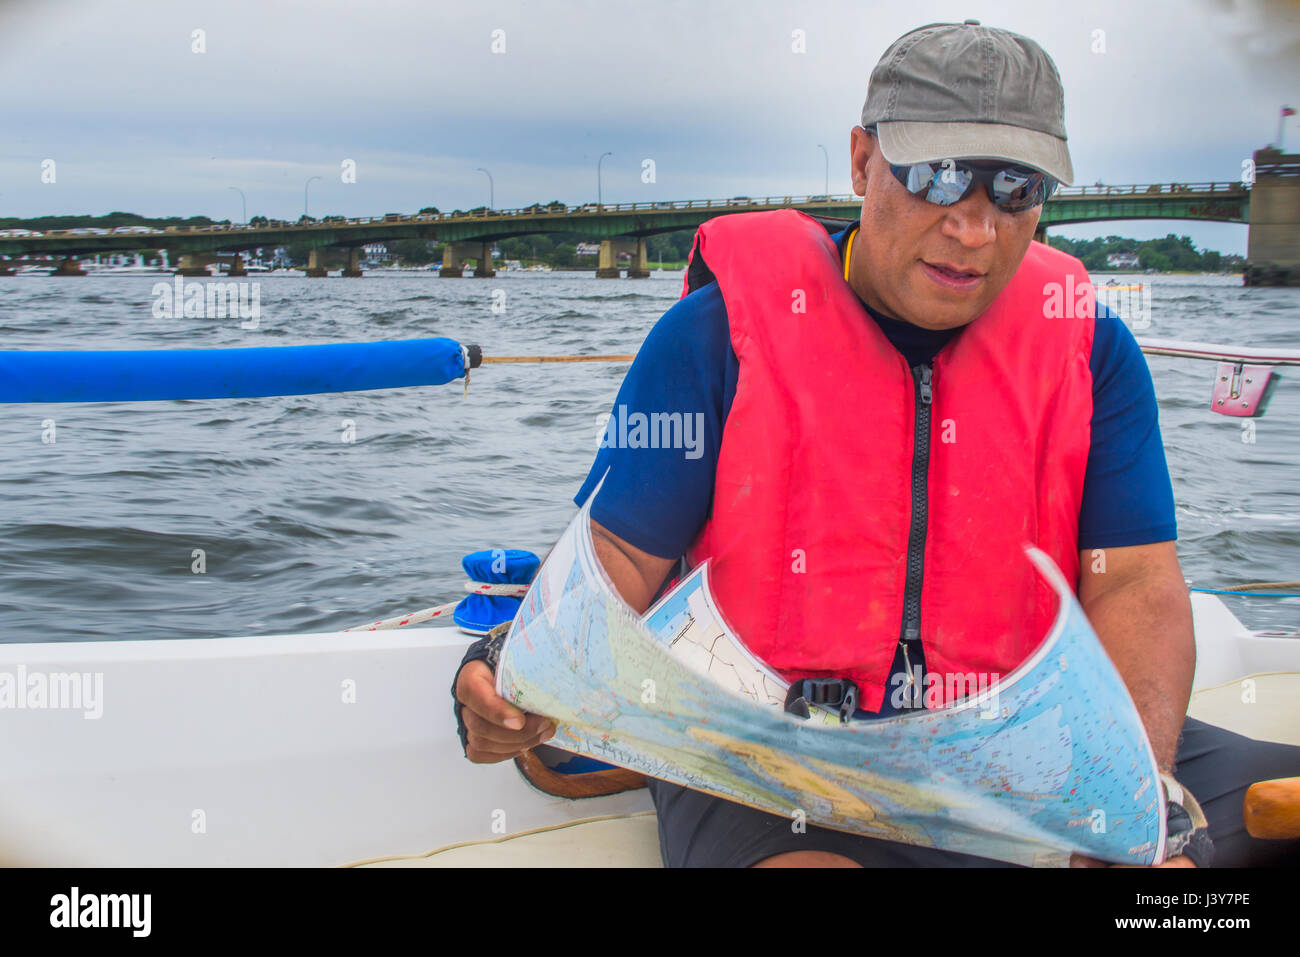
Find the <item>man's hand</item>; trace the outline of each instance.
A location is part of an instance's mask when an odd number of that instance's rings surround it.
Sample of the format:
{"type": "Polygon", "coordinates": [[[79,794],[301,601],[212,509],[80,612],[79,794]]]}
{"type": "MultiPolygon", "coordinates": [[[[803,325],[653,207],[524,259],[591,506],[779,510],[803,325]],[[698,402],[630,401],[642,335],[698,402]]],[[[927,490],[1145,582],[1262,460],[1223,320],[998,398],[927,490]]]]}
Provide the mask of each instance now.
{"type": "Polygon", "coordinates": [[[462,717],[466,726],[468,742],[466,754],[470,761],[477,763],[495,763],[510,759],[550,739],[555,731],[555,724],[543,716],[524,713],[496,693],[493,673],[484,661],[472,661],[462,668],[456,683],[456,697],[463,707],[462,717]]]}
{"type": "MultiPolygon", "coordinates": [[[[475,763],[495,763],[510,759],[550,739],[555,731],[554,723],[542,716],[524,713],[497,694],[492,669],[483,661],[473,661],[462,667],[456,682],[455,697],[463,707],[462,717],[467,731],[466,756],[475,763]]],[[[593,521],[591,527],[596,556],[624,600],[641,614],[647,609],[653,596],[675,562],[652,555],[636,548],[593,521]]]]}

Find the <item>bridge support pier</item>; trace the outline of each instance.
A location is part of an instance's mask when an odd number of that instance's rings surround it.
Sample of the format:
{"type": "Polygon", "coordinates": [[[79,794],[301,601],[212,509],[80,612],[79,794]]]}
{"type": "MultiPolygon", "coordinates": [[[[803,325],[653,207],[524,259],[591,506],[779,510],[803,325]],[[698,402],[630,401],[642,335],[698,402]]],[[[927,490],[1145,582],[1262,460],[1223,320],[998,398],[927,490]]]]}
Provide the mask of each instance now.
{"type": "Polygon", "coordinates": [[[615,240],[602,240],[600,245],[596,278],[620,278],[621,273],[617,263],[617,246],[615,240]]]}
{"type": "Polygon", "coordinates": [[[1249,286],[1300,286],[1300,154],[1285,154],[1274,148],[1254,152],[1255,181],[1251,190],[1247,258],[1242,284],[1249,286]]]}
{"type": "Polygon", "coordinates": [[[241,254],[236,252],[227,273],[227,277],[246,277],[248,273],[241,254]]]}
{"type": "Polygon", "coordinates": [[[649,278],[650,273],[648,267],[648,254],[646,240],[638,237],[634,242],[631,260],[629,264],[627,275],[629,279],[644,278],[649,278]]]}
{"type": "Polygon", "coordinates": [[[341,274],[344,277],[356,278],[361,277],[363,273],[360,267],[360,255],[358,247],[351,247],[348,251],[348,261],[341,274]]]}
{"type": "Polygon", "coordinates": [[[1050,245],[1048,238],[1047,229],[1046,225],[1040,225],[1036,230],[1032,239],[1045,245],[1050,245]]]}
{"type": "Polygon", "coordinates": [[[442,264],[439,271],[440,278],[460,278],[463,274],[463,262],[457,253],[455,243],[446,243],[442,258],[442,264]]]}
{"type": "Polygon", "coordinates": [[[175,274],[184,277],[209,277],[210,273],[202,257],[197,255],[181,255],[175,274]]]}
{"type": "Polygon", "coordinates": [[[79,261],[74,258],[67,258],[60,261],[52,275],[59,276],[85,276],[86,272],[82,269],[79,261]]]}
{"type": "Polygon", "coordinates": [[[306,276],[313,278],[321,278],[327,276],[327,270],[322,263],[321,250],[314,248],[309,251],[309,256],[308,265],[306,271],[306,276]]]}
{"type": "Polygon", "coordinates": [[[630,259],[627,272],[627,278],[648,278],[650,273],[648,267],[648,254],[645,238],[635,238],[602,240],[598,259],[597,278],[620,278],[621,270],[618,264],[619,254],[630,252],[630,259]]]}
{"type": "Polygon", "coordinates": [[[490,278],[496,275],[493,265],[491,253],[491,242],[482,243],[475,269],[474,276],[477,278],[490,278]]]}

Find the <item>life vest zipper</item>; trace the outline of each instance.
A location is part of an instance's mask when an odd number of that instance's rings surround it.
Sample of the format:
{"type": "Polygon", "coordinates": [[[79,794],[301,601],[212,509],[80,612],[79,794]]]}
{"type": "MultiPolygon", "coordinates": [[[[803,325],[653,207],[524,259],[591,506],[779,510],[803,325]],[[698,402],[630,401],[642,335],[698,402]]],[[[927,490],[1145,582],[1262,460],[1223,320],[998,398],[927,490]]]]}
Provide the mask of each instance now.
{"type": "Polygon", "coordinates": [[[928,518],[928,468],[930,452],[931,412],[933,399],[932,368],[929,363],[923,363],[912,369],[915,389],[914,443],[911,478],[911,516],[908,543],[903,615],[900,639],[910,686],[913,673],[909,651],[920,652],[920,615],[925,543],[928,518]]]}

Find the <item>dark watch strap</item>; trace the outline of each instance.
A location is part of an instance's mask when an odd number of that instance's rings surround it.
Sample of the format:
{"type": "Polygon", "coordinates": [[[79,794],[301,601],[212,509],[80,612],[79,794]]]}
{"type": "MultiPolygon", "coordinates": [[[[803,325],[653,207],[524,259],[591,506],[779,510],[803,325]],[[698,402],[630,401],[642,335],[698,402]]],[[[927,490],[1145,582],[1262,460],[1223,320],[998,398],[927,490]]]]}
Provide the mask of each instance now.
{"type": "Polygon", "coordinates": [[[1210,867],[1213,861],[1214,846],[1209,834],[1208,823],[1198,802],[1179,782],[1170,775],[1162,773],[1161,778],[1167,800],[1166,809],[1167,823],[1165,860],[1181,855],[1188,857],[1197,868],[1210,867]]]}
{"type": "Polygon", "coordinates": [[[511,623],[503,622],[489,631],[487,635],[470,644],[453,678],[451,693],[453,700],[453,710],[457,724],[457,730],[463,752],[467,754],[467,728],[463,719],[463,706],[456,697],[459,675],[465,666],[474,661],[484,661],[495,674],[499,656],[511,623]]]}

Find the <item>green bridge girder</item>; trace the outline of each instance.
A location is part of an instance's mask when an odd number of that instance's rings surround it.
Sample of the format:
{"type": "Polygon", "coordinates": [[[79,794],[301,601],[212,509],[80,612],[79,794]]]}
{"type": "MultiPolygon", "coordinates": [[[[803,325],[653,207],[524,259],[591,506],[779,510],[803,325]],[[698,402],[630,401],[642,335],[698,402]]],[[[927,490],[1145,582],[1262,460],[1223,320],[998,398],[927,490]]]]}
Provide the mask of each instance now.
{"type": "Polygon", "coordinates": [[[1205,183],[1201,184],[1161,184],[1140,186],[1078,187],[1061,190],[1044,206],[1039,227],[1096,221],[1148,219],[1179,219],[1249,223],[1250,191],[1239,183],[1205,183]]]}
{"type": "MultiPolygon", "coordinates": [[[[716,215],[788,208],[798,209],[813,215],[858,219],[861,199],[851,196],[796,196],[633,203],[477,211],[473,213],[372,217],[300,225],[171,227],[146,234],[75,235],[65,229],[38,236],[0,237],[0,255],[68,257],[161,248],[174,255],[207,255],[276,246],[355,247],[371,243],[417,238],[444,243],[492,242],[512,237],[558,232],[577,232],[600,238],[631,238],[696,227],[716,215]]],[[[1063,187],[1043,208],[1039,226],[1108,220],[1171,219],[1249,222],[1249,190],[1238,183],[1063,187]]]]}

